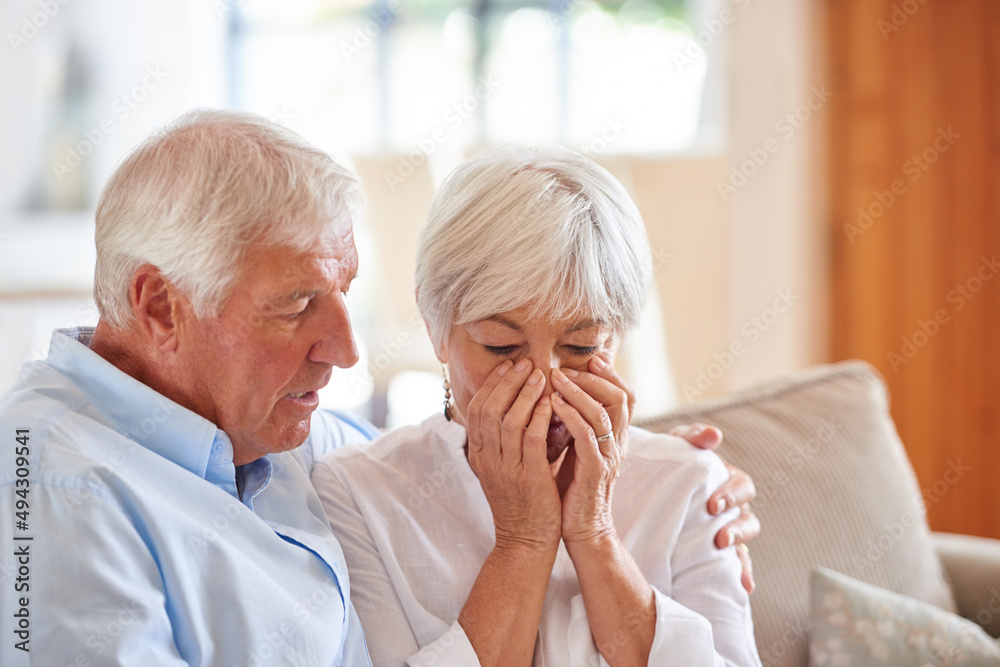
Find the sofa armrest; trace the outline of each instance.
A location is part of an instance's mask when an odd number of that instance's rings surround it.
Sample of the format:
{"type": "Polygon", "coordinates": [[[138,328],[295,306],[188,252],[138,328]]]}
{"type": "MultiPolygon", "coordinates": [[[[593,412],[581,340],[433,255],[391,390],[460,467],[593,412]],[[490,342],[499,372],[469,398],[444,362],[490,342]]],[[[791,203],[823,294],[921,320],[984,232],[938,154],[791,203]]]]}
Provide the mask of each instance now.
{"type": "Polygon", "coordinates": [[[934,532],[932,538],[943,568],[951,583],[958,614],[979,624],[993,637],[1000,637],[1000,540],[962,535],[934,532]]]}

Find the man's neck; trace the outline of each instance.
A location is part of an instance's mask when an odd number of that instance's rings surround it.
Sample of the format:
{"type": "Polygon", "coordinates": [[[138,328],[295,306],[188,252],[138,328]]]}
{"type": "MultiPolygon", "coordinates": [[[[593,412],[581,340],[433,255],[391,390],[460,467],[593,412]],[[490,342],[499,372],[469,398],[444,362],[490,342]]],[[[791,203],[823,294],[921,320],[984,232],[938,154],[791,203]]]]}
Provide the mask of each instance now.
{"type": "Polygon", "coordinates": [[[124,373],[178,404],[215,423],[214,415],[210,415],[199,409],[190,387],[186,387],[172,375],[168,366],[156,357],[147,340],[135,329],[125,329],[114,327],[100,319],[90,342],[90,350],[124,373]]]}
{"type": "MultiPolygon", "coordinates": [[[[123,329],[112,326],[100,319],[89,345],[90,350],[121,371],[167,398],[219,426],[214,414],[206,414],[204,410],[200,410],[191,387],[185,387],[183,382],[173,377],[160,361],[155,358],[147,342],[142,338],[141,334],[133,329],[123,329]]],[[[238,458],[234,450],[234,461],[238,458]]]]}
{"type": "Polygon", "coordinates": [[[121,329],[111,326],[101,319],[96,327],[89,346],[90,350],[121,371],[137,380],[170,397],[168,393],[155,386],[156,382],[150,382],[149,373],[145,371],[148,365],[141,354],[137,353],[139,349],[139,342],[134,332],[127,329],[121,329]]]}

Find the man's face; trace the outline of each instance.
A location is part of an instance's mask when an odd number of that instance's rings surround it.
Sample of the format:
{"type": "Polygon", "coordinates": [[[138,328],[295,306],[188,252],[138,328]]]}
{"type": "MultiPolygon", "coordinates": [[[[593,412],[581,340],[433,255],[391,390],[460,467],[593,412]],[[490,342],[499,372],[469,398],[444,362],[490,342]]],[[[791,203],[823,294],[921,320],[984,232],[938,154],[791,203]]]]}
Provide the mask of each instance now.
{"type": "Polygon", "coordinates": [[[244,269],[219,317],[185,319],[178,334],[178,361],[196,410],[231,436],[235,464],[242,465],[268,453],[292,450],[303,443],[309,432],[311,415],[318,405],[318,390],[328,383],[334,366],[350,368],[358,359],[344,296],[356,274],[358,259],[350,225],[345,225],[309,252],[273,247],[254,246],[244,259],[244,269]]]}

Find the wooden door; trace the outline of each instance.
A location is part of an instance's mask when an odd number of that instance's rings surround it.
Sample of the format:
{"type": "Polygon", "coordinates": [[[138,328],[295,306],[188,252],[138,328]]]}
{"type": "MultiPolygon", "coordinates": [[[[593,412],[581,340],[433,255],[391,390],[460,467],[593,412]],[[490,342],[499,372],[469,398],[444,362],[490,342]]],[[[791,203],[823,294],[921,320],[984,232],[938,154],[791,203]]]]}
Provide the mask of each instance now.
{"type": "Polygon", "coordinates": [[[1000,2],[988,0],[826,0],[827,77],[831,88],[829,150],[829,218],[832,247],[832,352],[834,359],[861,358],[873,363],[885,377],[891,391],[892,413],[917,473],[933,529],[1000,538],[1000,224],[1000,2]]]}

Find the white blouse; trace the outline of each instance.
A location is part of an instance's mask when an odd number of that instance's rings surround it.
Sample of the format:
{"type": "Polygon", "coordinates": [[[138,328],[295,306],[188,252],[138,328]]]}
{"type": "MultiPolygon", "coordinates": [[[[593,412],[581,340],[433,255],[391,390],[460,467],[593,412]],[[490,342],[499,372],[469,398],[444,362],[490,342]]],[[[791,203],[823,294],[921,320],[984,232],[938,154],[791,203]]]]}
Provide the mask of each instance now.
{"type": "MultiPolygon", "coordinates": [[[[395,430],[370,443],[342,448],[316,463],[311,477],[347,559],[353,603],[362,622],[374,667],[479,665],[477,657],[457,619],[481,567],[495,543],[492,512],[464,453],[465,428],[436,414],[419,425],[395,430]]],[[[748,595],[740,583],[741,565],[733,547],[716,550],[713,537],[738,511],[735,507],[716,518],[705,508],[710,495],[727,477],[727,471],[715,454],[697,449],[683,440],[631,427],[629,449],[615,487],[612,512],[618,535],[655,591],[657,618],[649,665],[760,665],[754,641],[748,595]]],[[[532,663],[536,667],[608,665],[593,642],[577,575],[565,548],[561,543],[548,587],[532,663]]]]}

